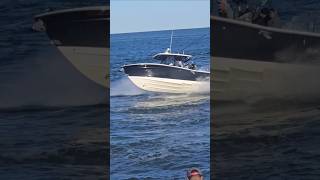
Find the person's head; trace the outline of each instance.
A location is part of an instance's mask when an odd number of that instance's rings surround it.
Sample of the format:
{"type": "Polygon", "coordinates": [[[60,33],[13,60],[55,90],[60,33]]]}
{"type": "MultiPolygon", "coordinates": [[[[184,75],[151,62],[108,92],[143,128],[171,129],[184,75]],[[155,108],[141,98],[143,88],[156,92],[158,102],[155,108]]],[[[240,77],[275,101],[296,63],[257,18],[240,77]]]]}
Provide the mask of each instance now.
{"type": "Polygon", "coordinates": [[[187,173],[187,179],[190,180],[203,180],[203,176],[200,170],[196,168],[192,168],[188,170],[187,173]]]}
{"type": "Polygon", "coordinates": [[[275,17],[277,14],[276,10],[272,8],[270,10],[270,15],[271,17],[275,17]]]}

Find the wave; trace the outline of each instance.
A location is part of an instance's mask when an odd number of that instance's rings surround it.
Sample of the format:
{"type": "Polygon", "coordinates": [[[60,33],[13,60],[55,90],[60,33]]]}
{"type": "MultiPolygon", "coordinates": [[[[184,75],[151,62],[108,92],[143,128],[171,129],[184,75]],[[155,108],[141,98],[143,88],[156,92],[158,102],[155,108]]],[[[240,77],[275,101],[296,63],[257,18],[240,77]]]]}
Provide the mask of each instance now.
{"type": "Polygon", "coordinates": [[[105,143],[84,145],[76,145],[68,147],[55,150],[38,152],[29,152],[19,153],[21,152],[14,153],[0,154],[0,164],[13,165],[20,164],[18,165],[25,164],[46,163],[61,164],[87,165],[107,165],[107,159],[102,157],[107,157],[107,149],[105,145],[106,141],[105,143]]]}
{"type": "Polygon", "coordinates": [[[208,101],[209,100],[209,96],[204,95],[184,94],[162,94],[158,95],[152,96],[145,100],[137,102],[134,106],[133,108],[136,109],[151,109],[158,108],[163,109],[161,108],[169,109],[167,108],[186,106],[191,106],[201,104],[208,101]]]}
{"type": "Polygon", "coordinates": [[[92,108],[109,108],[109,104],[105,103],[99,103],[101,104],[96,104],[78,105],[73,105],[55,106],[37,105],[31,105],[7,107],[1,107],[0,109],[0,113],[15,113],[19,112],[20,113],[27,112],[31,112],[50,111],[54,111],[66,109],[81,108],[87,108],[85,109],[92,108]]]}

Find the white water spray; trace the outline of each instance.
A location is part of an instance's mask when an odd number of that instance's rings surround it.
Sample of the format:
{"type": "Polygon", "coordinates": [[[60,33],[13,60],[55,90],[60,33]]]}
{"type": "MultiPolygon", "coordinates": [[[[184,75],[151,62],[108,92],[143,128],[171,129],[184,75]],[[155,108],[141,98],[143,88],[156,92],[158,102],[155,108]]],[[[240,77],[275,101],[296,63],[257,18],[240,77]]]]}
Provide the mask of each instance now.
{"type": "Polygon", "coordinates": [[[114,81],[112,81],[110,87],[111,87],[110,91],[110,95],[113,96],[130,96],[139,95],[145,93],[147,93],[146,92],[142,90],[137,87],[130,81],[128,77],[124,77],[124,78],[114,81]]]}

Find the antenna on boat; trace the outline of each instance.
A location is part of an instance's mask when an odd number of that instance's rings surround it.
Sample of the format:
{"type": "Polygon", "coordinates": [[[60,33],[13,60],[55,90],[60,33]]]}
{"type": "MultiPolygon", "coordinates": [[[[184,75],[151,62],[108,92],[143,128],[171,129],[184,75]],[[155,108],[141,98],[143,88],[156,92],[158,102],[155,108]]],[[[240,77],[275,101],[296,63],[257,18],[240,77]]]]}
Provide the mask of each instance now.
{"type": "Polygon", "coordinates": [[[173,29],[171,33],[170,48],[169,49],[171,53],[172,43],[173,33],[173,29]]]}

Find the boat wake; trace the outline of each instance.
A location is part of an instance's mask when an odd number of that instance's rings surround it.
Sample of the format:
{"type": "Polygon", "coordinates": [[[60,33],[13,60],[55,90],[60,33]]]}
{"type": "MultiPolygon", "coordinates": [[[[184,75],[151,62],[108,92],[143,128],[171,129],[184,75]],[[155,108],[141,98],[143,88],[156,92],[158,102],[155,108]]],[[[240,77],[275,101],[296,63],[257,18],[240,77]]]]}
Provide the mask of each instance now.
{"type": "Polygon", "coordinates": [[[208,101],[210,98],[210,96],[204,95],[198,94],[200,95],[190,94],[159,94],[161,95],[152,96],[147,99],[146,100],[137,102],[134,106],[134,108],[142,109],[159,108],[166,108],[180,106],[189,106],[194,105],[201,104],[208,101]]]}
{"type": "Polygon", "coordinates": [[[124,78],[117,80],[111,82],[110,89],[110,96],[133,96],[140,95],[146,93],[146,91],[144,91],[135,86],[127,77],[124,77],[124,78]]]}
{"type": "Polygon", "coordinates": [[[206,95],[210,96],[210,80],[206,80],[204,81],[201,79],[196,80],[199,82],[201,82],[195,89],[192,93],[191,91],[191,94],[208,94],[206,95]]]}

